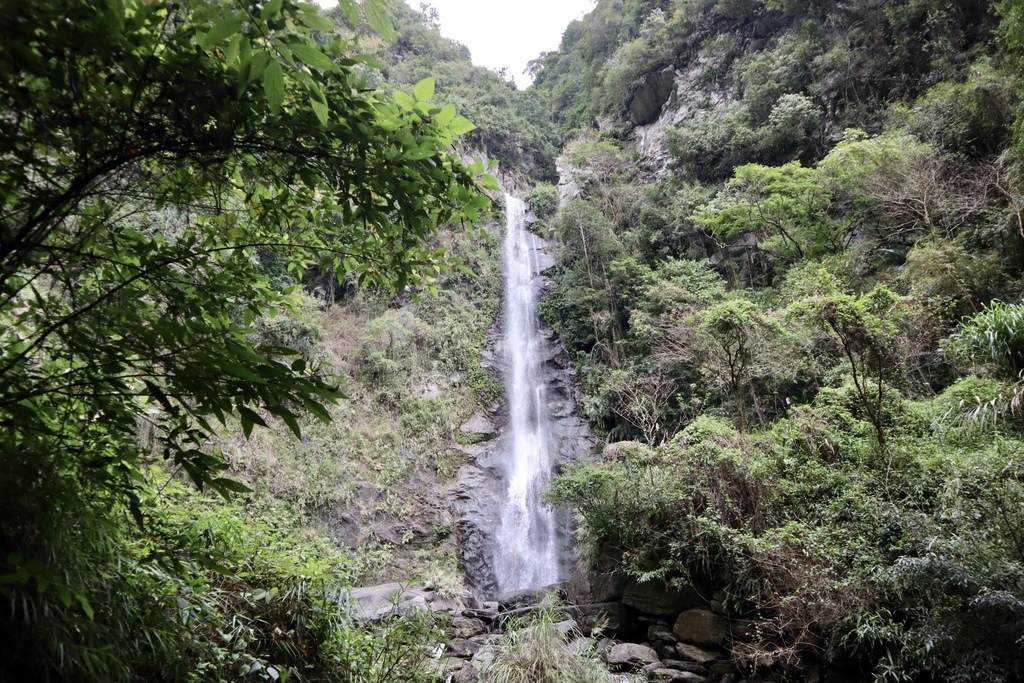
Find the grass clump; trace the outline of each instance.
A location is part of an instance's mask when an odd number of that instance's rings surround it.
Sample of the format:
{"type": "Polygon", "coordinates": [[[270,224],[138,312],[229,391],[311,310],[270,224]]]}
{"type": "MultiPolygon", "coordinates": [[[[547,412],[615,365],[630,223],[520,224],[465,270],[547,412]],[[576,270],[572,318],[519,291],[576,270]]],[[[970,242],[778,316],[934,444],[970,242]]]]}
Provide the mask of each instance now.
{"type": "Polygon", "coordinates": [[[481,671],[481,680],[496,683],[610,683],[615,680],[588,648],[582,651],[573,641],[574,636],[581,635],[574,629],[567,634],[563,628],[563,615],[553,599],[547,598],[534,613],[526,617],[510,621],[507,632],[496,641],[494,658],[481,671]]]}

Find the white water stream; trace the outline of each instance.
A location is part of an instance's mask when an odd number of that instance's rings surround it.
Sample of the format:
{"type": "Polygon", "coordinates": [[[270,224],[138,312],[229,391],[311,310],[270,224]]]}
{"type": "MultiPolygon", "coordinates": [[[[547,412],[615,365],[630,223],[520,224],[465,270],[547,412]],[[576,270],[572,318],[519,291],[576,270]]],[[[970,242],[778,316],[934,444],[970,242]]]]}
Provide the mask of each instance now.
{"type": "Polygon", "coordinates": [[[548,483],[552,468],[551,447],[551,429],[543,368],[545,341],[541,335],[536,310],[541,240],[526,230],[526,203],[506,194],[506,230],[503,247],[503,261],[505,292],[505,326],[503,347],[507,369],[506,388],[510,415],[511,443],[506,462],[508,488],[503,506],[494,567],[499,591],[504,592],[541,587],[560,581],[560,545],[554,511],[539,498],[548,483]]]}

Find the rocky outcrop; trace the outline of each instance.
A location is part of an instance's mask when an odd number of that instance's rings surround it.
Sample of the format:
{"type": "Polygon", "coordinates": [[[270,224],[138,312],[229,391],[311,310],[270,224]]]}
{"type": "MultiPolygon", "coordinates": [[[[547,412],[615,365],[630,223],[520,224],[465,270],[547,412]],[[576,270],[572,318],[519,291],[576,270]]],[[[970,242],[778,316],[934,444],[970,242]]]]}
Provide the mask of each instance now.
{"type": "Polygon", "coordinates": [[[674,90],[676,76],[674,67],[667,67],[659,71],[649,74],[635,92],[629,104],[630,119],[634,125],[647,125],[658,119],[665,104],[674,90]]]}
{"type": "MultiPolygon", "coordinates": [[[[655,176],[660,176],[667,171],[668,159],[665,147],[665,138],[667,129],[684,121],[700,119],[713,109],[725,107],[735,100],[732,90],[713,84],[705,76],[713,65],[711,57],[697,57],[685,67],[671,70],[672,81],[668,94],[662,101],[659,111],[646,121],[640,122],[634,118],[631,110],[631,117],[636,125],[632,133],[632,138],[645,168],[655,176]]],[[[667,69],[655,75],[664,79],[667,69]]]]}

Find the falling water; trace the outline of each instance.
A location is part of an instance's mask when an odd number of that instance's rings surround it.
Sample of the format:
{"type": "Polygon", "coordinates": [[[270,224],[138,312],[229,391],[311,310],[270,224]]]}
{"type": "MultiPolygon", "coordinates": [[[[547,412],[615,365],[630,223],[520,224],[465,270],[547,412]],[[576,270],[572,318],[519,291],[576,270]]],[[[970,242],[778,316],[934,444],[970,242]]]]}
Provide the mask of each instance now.
{"type": "Polygon", "coordinates": [[[550,450],[551,432],[542,362],[545,341],[541,336],[536,311],[538,285],[540,240],[525,229],[526,204],[518,199],[506,194],[506,231],[503,247],[503,260],[505,284],[505,317],[504,350],[507,369],[506,388],[510,413],[511,443],[506,464],[508,487],[503,507],[495,560],[495,569],[499,590],[503,592],[545,586],[560,580],[558,532],[554,512],[539,497],[547,485],[552,466],[550,450]]]}

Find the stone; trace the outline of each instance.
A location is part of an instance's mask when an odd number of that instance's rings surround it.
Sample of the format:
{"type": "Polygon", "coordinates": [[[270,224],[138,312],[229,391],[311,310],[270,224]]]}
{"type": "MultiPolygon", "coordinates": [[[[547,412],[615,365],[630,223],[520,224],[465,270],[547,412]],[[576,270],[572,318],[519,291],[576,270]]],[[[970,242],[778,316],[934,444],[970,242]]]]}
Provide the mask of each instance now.
{"type": "Polygon", "coordinates": [[[581,632],[597,636],[596,632],[605,633],[615,633],[620,629],[622,621],[621,616],[621,604],[617,602],[609,602],[586,605],[581,605],[577,607],[575,616],[581,632]]]}
{"type": "Polygon", "coordinates": [[[664,668],[658,668],[647,673],[647,681],[658,681],[664,683],[709,683],[709,678],[690,672],[664,668]]]}
{"type": "Polygon", "coordinates": [[[557,583],[536,589],[529,589],[508,593],[501,596],[497,600],[499,612],[508,611],[538,605],[549,595],[554,595],[561,600],[565,599],[564,585],[557,583]]]}
{"type": "Polygon", "coordinates": [[[655,640],[651,643],[661,660],[670,660],[675,658],[677,654],[675,643],[668,642],[663,640],[655,640]]]}
{"type": "Polygon", "coordinates": [[[581,657],[588,655],[593,652],[597,643],[597,640],[593,638],[582,637],[571,641],[568,645],[569,650],[574,654],[581,657]]]}
{"type": "MultiPolygon", "coordinates": [[[[468,639],[486,632],[487,626],[483,621],[479,619],[463,616],[453,618],[451,624],[454,637],[459,638],[468,639]]],[[[462,615],[465,615],[465,610],[462,615]]]]}
{"type": "Polygon", "coordinates": [[[685,671],[706,676],[708,673],[708,669],[701,665],[691,661],[682,661],[674,659],[663,659],[660,663],[662,668],[673,669],[681,671],[685,671]]]}
{"type": "Polygon", "coordinates": [[[649,627],[647,631],[648,640],[652,642],[659,640],[667,641],[675,643],[676,639],[671,630],[667,625],[655,624],[649,627]]]}
{"type": "Polygon", "coordinates": [[[489,644],[483,646],[472,656],[471,661],[472,665],[477,671],[486,670],[495,660],[499,653],[499,647],[489,644]]]}
{"type": "Polygon", "coordinates": [[[650,646],[633,643],[620,643],[603,652],[603,657],[609,669],[614,672],[634,671],[659,660],[657,654],[650,646]]]}
{"type": "Polygon", "coordinates": [[[460,426],[459,430],[464,434],[478,437],[481,439],[490,439],[494,437],[498,434],[498,430],[494,423],[483,411],[475,413],[464,423],[460,426]]]}
{"type": "Polygon", "coordinates": [[[684,643],[676,643],[676,649],[681,659],[695,662],[701,664],[705,664],[712,662],[721,658],[721,652],[705,650],[696,646],[684,643]]]}
{"type": "Polygon", "coordinates": [[[415,610],[431,610],[436,594],[432,591],[416,588],[408,588],[398,583],[388,583],[375,586],[354,588],[350,592],[352,611],[355,616],[365,623],[375,623],[392,616],[404,616],[415,610]]]}
{"type": "Polygon", "coordinates": [[[470,664],[466,664],[457,671],[451,679],[451,683],[478,683],[480,680],[480,675],[476,668],[470,664]]]}
{"type": "Polygon", "coordinates": [[[562,621],[558,622],[553,625],[553,629],[561,635],[563,639],[567,641],[575,639],[576,636],[580,635],[580,630],[576,621],[572,619],[567,619],[562,621]]]}
{"type": "Polygon", "coordinates": [[[452,656],[461,659],[469,659],[479,651],[482,646],[476,642],[462,638],[453,638],[448,647],[452,656]]]}
{"type": "Polygon", "coordinates": [[[681,642],[701,646],[712,646],[720,644],[729,633],[729,620],[708,610],[695,609],[683,612],[678,616],[673,629],[674,634],[681,642]]]}
{"type": "Polygon", "coordinates": [[[469,638],[469,640],[480,645],[484,645],[494,640],[501,638],[501,634],[495,633],[486,633],[484,634],[476,635],[469,638]]]}
{"type": "MultiPolygon", "coordinates": [[[[722,661],[716,661],[710,665],[709,670],[712,676],[720,678],[736,673],[737,673],[738,667],[735,662],[728,660],[724,660],[722,661]]],[[[858,682],[862,679],[856,678],[858,682]]]]}
{"type": "Polygon", "coordinates": [[[705,607],[707,603],[696,589],[690,586],[682,590],[667,588],[662,582],[652,582],[640,583],[633,579],[628,582],[625,588],[622,599],[623,604],[630,606],[645,614],[664,617],[674,617],[685,610],[705,607]]]}

